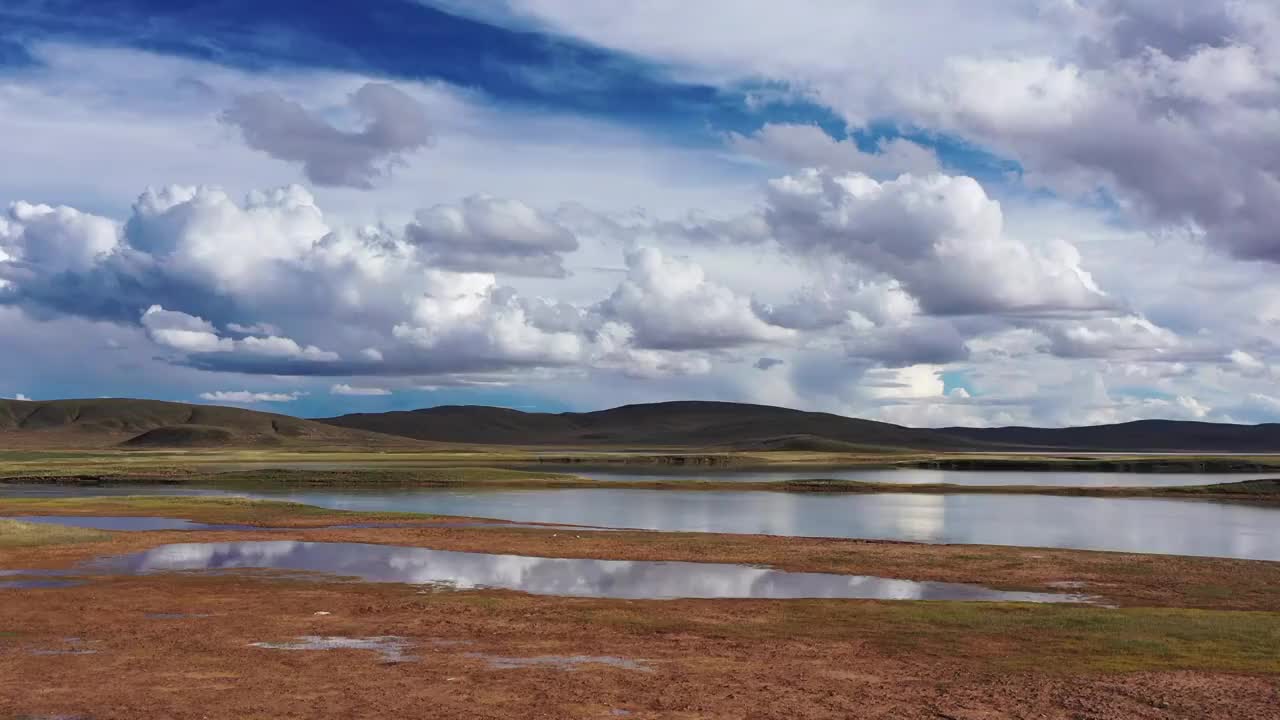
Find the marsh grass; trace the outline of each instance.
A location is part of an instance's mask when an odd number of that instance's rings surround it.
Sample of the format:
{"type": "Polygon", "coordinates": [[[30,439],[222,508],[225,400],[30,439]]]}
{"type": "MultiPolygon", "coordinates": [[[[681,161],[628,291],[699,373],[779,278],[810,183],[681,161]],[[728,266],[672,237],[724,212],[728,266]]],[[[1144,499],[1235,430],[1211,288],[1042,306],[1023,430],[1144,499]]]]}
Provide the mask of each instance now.
{"type": "Polygon", "coordinates": [[[792,638],[869,642],[888,652],[919,656],[970,655],[1007,669],[1039,669],[1054,672],[1129,672],[1159,670],[1194,670],[1280,674],[1280,613],[1139,608],[1120,610],[1093,607],[951,602],[858,602],[796,601],[759,609],[746,619],[734,617],[722,622],[687,622],[675,614],[650,612],[643,608],[596,611],[585,608],[577,613],[616,631],[646,635],[681,634],[758,641],[785,641],[792,638]]]}
{"type": "Polygon", "coordinates": [[[27,514],[143,516],[177,517],[202,522],[272,526],[336,524],[358,518],[363,521],[392,520],[429,520],[436,516],[413,513],[381,512],[350,512],[297,503],[230,496],[113,496],[78,498],[0,498],[0,513],[19,515],[27,514]]]}
{"type": "Polygon", "coordinates": [[[109,533],[89,529],[25,522],[0,518],[0,548],[13,547],[34,547],[59,544],[70,544],[101,541],[109,538],[109,533]]]}

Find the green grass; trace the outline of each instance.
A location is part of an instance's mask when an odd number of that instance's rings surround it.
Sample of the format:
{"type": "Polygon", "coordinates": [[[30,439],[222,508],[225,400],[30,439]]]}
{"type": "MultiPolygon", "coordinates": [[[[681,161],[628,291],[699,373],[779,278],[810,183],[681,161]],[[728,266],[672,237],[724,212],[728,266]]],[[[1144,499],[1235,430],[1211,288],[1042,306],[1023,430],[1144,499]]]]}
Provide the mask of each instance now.
{"type": "Polygon", "coordinates": [[[310,525],[336,524],[344,522],[390,520],[428,520],[435,516],[413,513],[381,512],[349,512],[290,502],[229,497],[152,496],[115,496],[84,498],[0,498],[0,513],[13,514],[99,515],[176,517],[201,522],[224,523],[270,526],[295,524],[310,525]]]}
{"type": "Polygon", "coordinates": [[[1138,608],[1119,610],[1092,607],[954,602],[896,602],[838,603],[826,601],[797,601],[763,608],[744,621],[702,622],[683,620],[678,615],[637,608],[577,611],[589,615],[591,622],[623,632],[645,634],[683,634],[760,641],[800,638],[870,642],[887,651],[909,655],[969,655],[1011,670],[1036,668],[1064,672],[1127,672],[1161,670],[1194,670],[1280,674],[1280,613],[1138,608]]]}
{"type": "Polygon", "coordinates": [[[97,530],[24,522],[0,518],[0,548],[33,547],[62,544],[69,544],[100,541],[109,538],[108,534],[97,530]]]}

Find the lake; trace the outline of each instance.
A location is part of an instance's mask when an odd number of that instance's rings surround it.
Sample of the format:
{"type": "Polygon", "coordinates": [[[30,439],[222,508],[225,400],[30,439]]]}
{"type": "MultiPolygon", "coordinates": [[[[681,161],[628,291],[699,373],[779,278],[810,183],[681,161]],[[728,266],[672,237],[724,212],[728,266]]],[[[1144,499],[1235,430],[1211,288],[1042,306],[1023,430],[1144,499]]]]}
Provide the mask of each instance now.
{"type": "MultiPolygon", "coordinates": [[[[602,465],[539,463],[505,466],[514,469],[540,472],[573,474],[600,481],[643,481],[710,480],[722,482],[776,482],[792,480],[825,479],[852,480],[872,483],[985,485],[989,486],[1030,485],[1077,487],[1163,487],[1211,484],[1280,477],[1280,470],[1267,473],[1206,473],[974,470],[948,470],[913,468],[875,468],[823,467],[775,469],[769,468],[678,467],[645,465],[602,465]]],[[[247,471],[268,469],[330,471],[385,468],[404,469],[423,466],[421,462],[387,462],[294,461],[290,462],[243,462],[210,464],[209,470],[247,471]]]]}
{"type": "MultiPolygon", "coordinates": [[[[284,488],[235,494],[304,503],[328,508],[367,511],[403,511],[535,522],[656,530],[876,539],[934,543],[982,544],[1119,551],[1269,560],[1280,560],[1280,506],[1188,500],[983,494],[821,494],[723,490],[708,491],[596,489],[464,491],[437,489],[284,488]]],[[[41,486],[40,494],[93,495],[100,489],[41,486]]],[[[30,486],[0,486],[0,495],[30,492],[30,486]]]]}
{"type": "Polygon", "coordinates": [[[571,465],[524,466],[520,469],[567,473],[601,481],[653,481],[696,480],[728,482],[778,482],[791,480],[830,479],[893,484],[949,484],[971,486],[1135,487],[1166,487],[1214,484],[1280,477],[1280,472],[1262,473],[1175,473],[973,470],[947,470],[912,468],[843,468],[781,469],[696,469],[660,470],[638,467],[586,467],[571,465]]]}

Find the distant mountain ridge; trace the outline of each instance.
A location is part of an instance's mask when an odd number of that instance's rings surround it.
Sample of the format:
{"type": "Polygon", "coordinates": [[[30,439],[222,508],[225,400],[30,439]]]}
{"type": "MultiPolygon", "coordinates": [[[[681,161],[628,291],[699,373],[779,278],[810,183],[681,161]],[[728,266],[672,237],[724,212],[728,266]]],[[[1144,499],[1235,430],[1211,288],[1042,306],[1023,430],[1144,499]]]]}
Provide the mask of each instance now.
{"type": "Polygon", "coordinates": [[[904,449],[950,451],[1033,451],[1037,450],[1135,452],[1280,452],[1280,425],[1237,425],[1161,420],[1072,428],[961,428],[921,429],[825,413],[815,413],[771,406],[721,402],[678,401],[623,406],[607,410],[581,413],[531,413],[489,406],[445,406],[409,411],[346,415],[318,420],[327,424],[438,442],[501,445],[560,446],[626,446],[713,447],[744,450],[784,450],[851,451],[881,449],[904,449]]]}
{"type": "Polygon", "coordinates": [[[1018,452],[1047,451],[1254,453],[1280,453],[1280,424],[1240,425],[1161,420],[1072,428],[1033,428],[1029,427],[920,429],[863,419],[770,406],[722,402],[684,401],[629,405],[600,411],[576,413],[534,413],[488,406],[445,406],[408,411],[356,414],[314,420],[239,408],[131,399],[39,401],[0,400],[0,449],[47,447],[204,448],[280,446],[422,450],[449,445],[522,446],[548,448],[653,448],[760,451],[872,452],[885,450],[1018,452]]]}
{"type": "Polygon", "coordinates": [[[343,428],[290,416],[229,407],[131,399],[70,399],[47,401],[0,400],[0,448],[47,446],[82,447],[119,445],[126,447],[213,447],[279,445],[312,445],[390,447],[420,444],[411,440],[343,428]]]}
{"type": "Polygon", "coordinates": [[[333,425],[440,442],[505,445],[616,445],[694,447],[722,446],[738,449],[767,449],[764,445],[789,445],[788,449],[817,449],[866,450],[889,447],[949,449],[972,447],[975,441],[947,437],[930,430],[908,428],[887,423],[769,406],[719,402],[680,401],[622,406],[613,409],[582,413],[531,413],[489,406],[443,406],[410,411],[347,415],[317,420],[333,425]]]}

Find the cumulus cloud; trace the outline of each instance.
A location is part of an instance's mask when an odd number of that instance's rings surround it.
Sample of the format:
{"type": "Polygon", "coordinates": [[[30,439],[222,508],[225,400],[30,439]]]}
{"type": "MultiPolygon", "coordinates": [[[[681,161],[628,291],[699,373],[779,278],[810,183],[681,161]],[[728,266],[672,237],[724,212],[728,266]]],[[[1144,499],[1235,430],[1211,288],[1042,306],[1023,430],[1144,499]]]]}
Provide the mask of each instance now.
{"type": "Polygon", "coordinates": [[[952,57],[931,80],[899,89],[901,108],[923,122],[965,135],[1016,159],[1028,170],[1028,179],[1063,192],[1089,195],[1101,188],[1136,213],[1159,225],[1190,228],[1215,246],[1241,258],[1280,262],[1280,146],[1274,111],[1280,100],[1280,13],[1272,3],[1249,0],[1219,2],[1114,0],[1071,5],[1066,28],[1077,36],[1080,48],[1071,56],[952,57]]]}
{"type": "Polygon", "coordinates": [[[415,221],[406,228],[407,239],[425,253],[430,264],[438,268],[462,272],[497,272],[516,275],[558,277],[566,276],[562,255],[578,248],[578,241],[570,231],[521,202],[484,196],[472,196],[458,205],[440,205],[418,212],[415,221]]]}
{"type": "Polygon", "coordinates": [[[331,385],[330,394],[344,396],[387,396],[393,394],[389,389],[379,387],[355,386],[344,383],[331,385]]]}
{"type": "Polygon", "coordinates": [[[345,186],[368,189],[397,165],[405,163],[407,154],[427,146],[433,137],[425,108],[417,100],[390,84],[369,81],[350,95],[348,112],[357,116],[364,125],[360,129],[346,130],[333,126],[321,115],[273,92],[264,92],[242,95],[221,115],[222,121],[239,128],[248,146],[287,162],[300,163],[307,178],[316,185],[345,186]]]}
{"type": "Polygon", "coordinates": [[[202,318],[176,311],[166,310],[161,306],[153,305],[142,314],[141,322],[151,339],[158,344],[189,354],[224,353],[241,353],[254,356],[312,362],[333,362],[341,359],[337,353],[323,350],[312,345],[304,346],[287,337],[271,336],[261,337],[251,336],[240,339],[221,337],[214,329],[212,324],[202,318]]]}
{"type": "Polygon", "coordinates": [[[55,207],[19,201],[10,205],[6,216],[0,216],[0,262],[7,262],[15,273],[27,268],[49,272],[82,271],[92,266],[102,257],[112,252],[119,242],[120,230],[116,222],[64,206],[55,207]]]}
{"type": "Polygon", "coordinates": [[[17,393],[13,396],[5,399],[9,399],[19,401],[25,401],[29,402],[33,400],[24,394],[22,393],[17,393]]]}
{"type": "Polygon", "coordinates": [[[253,392],[245,390],[239,391],[222,391],[204,392],[199,395],[200,399],[211,402],[220,403],[243,404],[272,403],[282,403],[295,401],[306,394],[299,392],[283,393],[261,392],[253,392]]]}
{"type": "Polygon", "coordinates": [[[1153,323],[1144,317],[1134,315],[1118,317],[1097,318],[1084,321],[1045,325],[1041,331],[1050,339],[1050,351],[1062,357],[1115,357],[1126,354],[1137,353],[1149,357],[1173,350],[1180,345],[1180,340],[1176,334],[1153,323]]]}
{"type": "Polygon", "coordinates": [[[901,324],[918,314],[920,309],[917,301],[905,291],[897,280],[873,281],[828,277],[820,284],[810,285],[800,289],[788,302],[779,304],[755,303],[756,311],[770,323],[791,329],[817,330],[843,325],[863,329],[875,326],[901,324]]]}
{"type": "Polygon", "coordinates": [[[927,313],[942,315],[989,313],[1040,313],[1067,310],[1094,310],[1108,307],[1109,301],[1081,265],[1079,250],[1065,241],[1050,241],[1038,246],[1012,239],[1005,233],[1002,209],[973,178],[938,175],[919,177],[908,175],[882,183],[862,174],[838,174],[811,169],[769,183],[766,217],[777,241],[797,251],[832,255],[895,280],[927,313]]]}
{"type": "Polygon", "coordinates": [[[665,256],[658,248],[646,247],[627,253],[627,277],[612,295],[600,305],[599,311],[603,316],[626,323],[634,330],[637,345],[644,348],[670,350],[706,349],[758,342],[785,340],[793,335],[791,330],[769,324],[757,315],[748,299],[708,280],[701,266],[665,256]]]}

